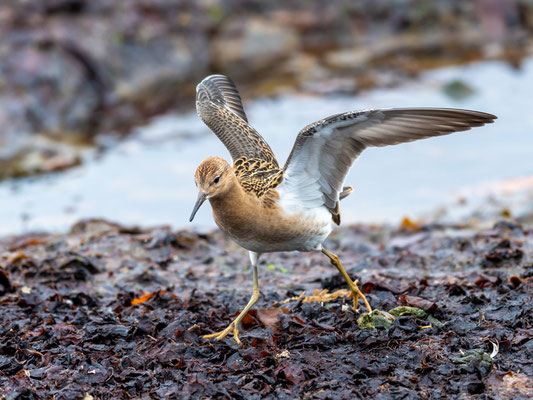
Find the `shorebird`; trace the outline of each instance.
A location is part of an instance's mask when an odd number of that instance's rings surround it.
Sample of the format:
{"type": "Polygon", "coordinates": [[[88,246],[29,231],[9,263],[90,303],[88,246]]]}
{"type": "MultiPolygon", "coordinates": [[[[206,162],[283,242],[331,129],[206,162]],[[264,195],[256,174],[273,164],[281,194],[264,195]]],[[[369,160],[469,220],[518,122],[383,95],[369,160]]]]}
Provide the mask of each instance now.
{"type": "Polygon", "coordinates": [[[232,332],[236,342],[240,343],[238,325],[260,296],[257,271],[258,259],[263,253],[287,251],[321,251],[339,271],[351,290],[355,310],[359,299],[362,299],[367,309],[372,310],[365,296],[346,272],[338,257],[324,248],[323,243],[332,230],[332,223],[340,224],[339,201],[351,193],[353,188],[343,186],[346,175],[357,157],[367,147],[392,145],[465,130],[493,122],[496,116],[482,112],[458,109],[436,108],[405,108],[352,111],[330,116],[306,126],[297,136],[292,150],[283,168],[280,167],[269,145],[248,122],[237,88],[228,77],[221,75],[207,76],[197,87],[196,106],[198,115],[218,137],[229,151],[234,165],[219,157],[208,157],[197,168],[194,178],[199,193],[191,215],[190,222],[206,199],[211,203],[215,224],[233,240],[249,252],[253,276],[253,291],[250,300],[238,316],[223,330],[203,337],[222,339],[232,332]]]}

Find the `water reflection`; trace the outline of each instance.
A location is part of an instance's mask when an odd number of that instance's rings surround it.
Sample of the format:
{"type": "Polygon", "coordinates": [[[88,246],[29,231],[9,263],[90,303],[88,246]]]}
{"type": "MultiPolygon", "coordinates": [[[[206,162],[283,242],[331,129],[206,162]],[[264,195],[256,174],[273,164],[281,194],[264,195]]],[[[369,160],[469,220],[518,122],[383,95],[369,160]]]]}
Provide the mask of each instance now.
{"type": "MultiPolygon", "coordinates": [[[[343,222],[398,221],[403,215],[415,215],[449,202],[462,190],[489,182],[533,175],[533,134],[533,114],[529,109],[533,87],[533,60],[528,60],[518,72],[501,62],[487,62],[461,67],[448,68],[427,73],[418,82],[411,82],[397,88],[376,90],[354,97],[330,97],[290,96],[245,103],[250,122],[268,140],[282,165],[289,153],[296,134],[307,124],[328,115],[353,109],[418,106],[462,107],[494,113],[499,117],[495,124],[463,133],[392,147],[366,150],[349,174],[346,183],[356,186],[355,193],[342,203],[343,222]],[[465,82],[474,90],[470,96],[448,96],[443,87],[453,81],[465,82]]],[[[91,158],[83,167],[45,178],[1,183],[0,188],[0,234],[15,233],[31,230],[63,230],[80,218],[103,217],[123,223],[144,225],[169,224],[178,227],[191,226],[187,220],[196,195],[192,176],[197,165],[208,155],[221,155],[229,160],[229,154],[215,136],[211,135],[195,113],[183,115],[169,115],[159,118],[100,157],[91,158]]],[[[195,220],[195,226],[214,227],[208,206],[201,209],[195,220]]]]}

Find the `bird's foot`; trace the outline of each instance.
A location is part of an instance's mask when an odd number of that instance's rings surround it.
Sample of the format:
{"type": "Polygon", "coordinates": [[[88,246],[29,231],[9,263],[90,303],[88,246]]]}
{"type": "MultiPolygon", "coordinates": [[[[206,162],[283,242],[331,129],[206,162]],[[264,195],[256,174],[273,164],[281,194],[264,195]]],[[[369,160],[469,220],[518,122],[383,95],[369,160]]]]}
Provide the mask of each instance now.
{"type": "Polygon", "coordinates": [[[356,311],[357,311],[358,305],[358,301],[360,297],[358,293],[352,291],[348,297],[353,299],[353,310],[356,311]]]}
{"type": "Polygon", "coordinates": [[[352,291],[350,296],[353,298],[353,307],[354,311],[357,311],[358,305],[358,301],[361,297],[367,309],[371,314],[372,310],[372,309],[366,297],[361,291],[358,287],[358,280],[353,281],[353,287],[351,287],[351,291],[352,291]]]}
{"type": "Polygon", "coordinates": [[[372,312],[372,309],[366,297],[360,290],[357,285],[358,281],[353,282],[349,276],[340,262],[338,256],[330,252],[324,248],[322,248],[321,252],[329,258],[332,265],[336,266],[348,285],[351,291],[354,303],[354,309],[356,312],[359,298],[363,300],[369,312],[372,312]]]}
{"type": "Polygon", "coordinates": [[[232,330],[235,341],[240,344],[238,325],[247,314],[250,309],[257,301],[260,295],[257,285],[256,276],[256,270],[254,266],[254,288],[253,293],[248,303],[244,309],[240,313],[228,326],[228,327],[221,331],[213,334],[204,335],[203,338],[209,339],[210,338],[215,338],[217,341],[225,338],[232,330]]]}
{"type": "Polygon", "coordinates": [[[233,335],[235,340],[239,345],[241,342],[238,336],[239,336],[238,324],[234,321],[223,330],[222,331],[211,334],[204,335],[203,338],[206,339],[214,338],[218,341],[224,338],[232,331],[233,331],[233,335]]]}

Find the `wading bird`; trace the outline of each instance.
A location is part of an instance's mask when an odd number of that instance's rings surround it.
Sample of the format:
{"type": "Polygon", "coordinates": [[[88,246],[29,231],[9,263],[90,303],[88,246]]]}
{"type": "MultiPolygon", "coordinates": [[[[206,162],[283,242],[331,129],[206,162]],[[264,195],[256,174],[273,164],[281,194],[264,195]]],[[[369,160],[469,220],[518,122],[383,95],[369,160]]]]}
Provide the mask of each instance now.
{"type": "Polygon", "coordinates": [[[334,115],[310,124],[300,131],[284,167],[280,167],[270,147],[257,131],[249,125],[238,91],[230,79],[222,75],[210,75],[197,86],[196,106],[198,115],[219,138],[229,151],[233,161],[233,166],[220,157],[208,157],[197,168],[194,177],[198,190],[198,197],[190,218],[190,222],[206,199],[211,203],[215,221],[219,228],[238,244],[249,251],[253,275],[253,293],[248,303],[237,317],[223,331],[203,336],[220,340],[232,332],[236,341],[240,344],[238,325],[259,297],[257,266],[259,257],[264,253],[286,251],[321,251],[339,271],[351,290],[355,309],[359,298],[363,300],[367,310],[372,311],[366,298],[346,272],[336,255],[325,249],[323,243],[332,230],[332,223],[340,224],[339,201],[351,193],[353,187],[343,187],[344,179],[355,160],[366,147],[393,145],[465,130],[493,122],[495,115],[476,111],[440,108],[407,108],[354,111],[334,115]]]}

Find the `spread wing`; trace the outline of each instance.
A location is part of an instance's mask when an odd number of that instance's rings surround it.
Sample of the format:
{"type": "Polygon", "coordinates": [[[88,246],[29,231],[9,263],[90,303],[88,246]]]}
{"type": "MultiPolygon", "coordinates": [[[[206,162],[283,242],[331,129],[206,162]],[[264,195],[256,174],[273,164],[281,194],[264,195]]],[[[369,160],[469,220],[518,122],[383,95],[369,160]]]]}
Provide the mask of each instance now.
{"type": "Polygon", "coordinates": [[[259,159],[272,163],[276,168],[278,164],[271,149],[264,139],[248,124],[239,93],[232,81],[228,77],[221,75],[212,75],[205,78],[197,87],[196,106],[198,115],[223,143],[229,151],[234,162],[241,157],[259,159]]]}
{"type": "Polygon", "coordinates": [[[404,109],[392,109],[357,111],[334,115],[307,126],[299,134],[284,168],[283,180],[278,189],[282,198],[293,204],[299,203],[306,208],[325,206],[331,212],[334,223],[340,223],[339,196],[346,176],[354,161],[366,147],[393,145],[425,138],[444,135],[493,122],[496,117],[490,114],[470,110],[435,108],[406,108],[404,109]]]}

